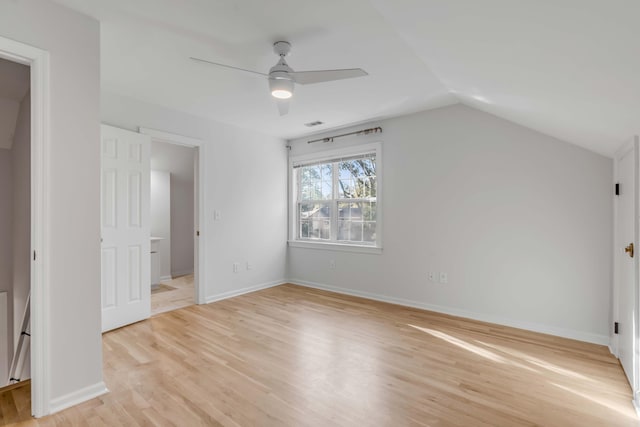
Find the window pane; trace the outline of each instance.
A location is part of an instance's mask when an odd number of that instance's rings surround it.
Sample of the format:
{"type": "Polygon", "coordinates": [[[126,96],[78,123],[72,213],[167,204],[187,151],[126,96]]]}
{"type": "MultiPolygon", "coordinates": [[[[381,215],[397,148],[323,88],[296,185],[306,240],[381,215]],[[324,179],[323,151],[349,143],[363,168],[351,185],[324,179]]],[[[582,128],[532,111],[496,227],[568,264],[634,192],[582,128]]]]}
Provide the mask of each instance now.
{"type": "Polygon", "coordinates": [[[371,221],[375,222],[376,220],[376,207],[377,203],[375,201],[372,201],[368,202],[363,202],[361,203],[362,207],[362,216],[364,221],[371,221]]]}
{"type": "Polygon", "coordinates": [[[325,164],[315,165],[302,167],[297,170],[300,177],[300,196],[301,200],[313,200],[332,199],[332,168],[330,163],[325,164]]]}
{"type": "Polygon", "coordinates": [[[331,236],[330,203],[299,203],[298,216],[299,228],[299,238],[303,239],[324,240],[329,240],[331,236]]]}
{"type": "Polygon", "coordinates": [[[342,161],[338,163],[339,177],[339,198],[376,198],[376,182],[375,159],[365,159],[342,161]]]}
{"type": "Polygon", "coordinates": [[[351,230],[350,231],[350,241],[362,241],[363,227],[363,223],[361,222],[354,222],[352,221],[350,225],[351,230]]]}
{"type": "Polygon", "coordinates": [[[338,203],[338,234],[337,238],[339,241],[372,243],[376,242],[376,201],[366,202],[350,202],[342,201],[338,203]]]}
{"type": "Polygon", "coordinates": [[[374,222],[365,222],[363,228],[363,241],[369,243],[376,243],[376,223],[374,222]]]}
{"type": "Polygon", "coordinates": [[[349,230],[350,232],[349,224],[350,226],[350,221],[346,221],[340,220],[338,222],[338,235],[337,240],[340,241],[349,241],[350,235],[349,230]]]}

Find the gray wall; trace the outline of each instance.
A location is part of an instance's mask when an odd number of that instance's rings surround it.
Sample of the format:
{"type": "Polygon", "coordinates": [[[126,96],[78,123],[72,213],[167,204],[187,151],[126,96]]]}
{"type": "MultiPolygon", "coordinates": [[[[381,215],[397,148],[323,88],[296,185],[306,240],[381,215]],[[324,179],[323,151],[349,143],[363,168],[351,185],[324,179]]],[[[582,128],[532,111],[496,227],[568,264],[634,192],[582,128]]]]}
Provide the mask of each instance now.
{"type": "Polygon", "coordinates": [[[305,138],[293,142],[292,155],[378,141],[383,142],[383,207],[384,223],[382,255],[352,253],[289,247],[288,276],[296,282],[389,299],[430,309],[604,344],[608,344],[611,276],[612,228],[612,160],[589,151],[462,105],[444,108],[363,125],[353,129],[381,125],[383,134],[340,139],[332,143],[307,144],[305,138]],[[433,283],[428,280],[428,271],[448,273],[448,284],[433,283]],[[335,260],[335,269],[328,268],[331,260],[335,260]]]}
{"type": "MultiPolygon", "coordinates": [[[[194,267],[194,180],[185,180],[176,175],[171,175],[171,273],[173,277],[186,274],[193,273],[194,267]]],[[[182,147],[181,148],[193,151],[193,149],[182,147]]]]}

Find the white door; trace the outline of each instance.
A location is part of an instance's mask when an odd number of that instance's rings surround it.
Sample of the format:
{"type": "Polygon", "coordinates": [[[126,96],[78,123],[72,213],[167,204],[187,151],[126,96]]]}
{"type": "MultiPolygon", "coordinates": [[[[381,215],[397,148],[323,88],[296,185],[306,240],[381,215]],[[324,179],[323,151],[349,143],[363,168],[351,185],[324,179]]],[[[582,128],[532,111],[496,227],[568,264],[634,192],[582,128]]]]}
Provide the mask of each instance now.
{"type": "Polygon", "coordinates": [[[102,125],[101,129],[102,157],[101,179],[102,275],[102,328],[103,332],[149,318],[150,310],[150,136],[102,125]]]}
{"type": "Polygon", "coordinates": [[[638,143],[634,141],[624,146],[616,155],[616,161],[617,179],[619,195],[617,196],[615,241],[616,245],[616,265],[618,313],[618,347],[619,359],[631,386],[635,387],[634,351],[637,319],[636,306],[637,268],[638,250],[636,237],[637,215],[637,157],[638,143]]]}

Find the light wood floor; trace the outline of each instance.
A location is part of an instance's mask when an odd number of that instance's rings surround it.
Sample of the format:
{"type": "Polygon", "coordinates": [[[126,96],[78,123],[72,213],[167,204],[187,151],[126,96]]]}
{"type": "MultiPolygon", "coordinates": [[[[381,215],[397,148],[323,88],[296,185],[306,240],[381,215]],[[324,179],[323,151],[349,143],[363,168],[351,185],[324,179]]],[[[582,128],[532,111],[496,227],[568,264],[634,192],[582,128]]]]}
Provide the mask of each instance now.
{"type": "Polygon", "coordinates": [[[194,277],[193,273],[188,275],[180,276],[168,281],[162,281],[160,287],[152,287],[151,296],[151,314],[153,315],[186,307],[195,304],[195,298],[194,277]]]}
{"type": "MultiPolygon", "coordinates": [[[[169,312],[104,335],[105,379],[111,393],[28,425],[57,426],[91,425],[268,426],[632,426],[639,425],[630,401],[631,393],[618,362],[605,347],[412,309],[289,285],[285,285],[215,303],[169,312]]],[[[19,420],[18,410],[11,412],[12,397],[0,398],[0,421],[19,420]]]]}

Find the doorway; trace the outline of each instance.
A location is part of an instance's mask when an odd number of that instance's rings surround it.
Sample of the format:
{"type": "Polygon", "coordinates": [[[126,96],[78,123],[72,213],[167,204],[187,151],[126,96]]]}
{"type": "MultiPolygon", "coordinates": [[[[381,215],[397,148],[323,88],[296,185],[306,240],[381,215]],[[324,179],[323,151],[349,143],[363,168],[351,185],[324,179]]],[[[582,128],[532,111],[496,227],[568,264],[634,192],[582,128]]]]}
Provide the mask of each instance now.
{"type": "MultiPolygon", "coordinates": [[[[177,249],[192,245],[193,251],[193,257],[187,249],[188,257],[175,258],[170,262],[175,267],[168,286],[184,290],[180,292],[184,298],[182,304],[206,304],[206,265],[205,261],[206,215],[206,169],[205,165],[206,153],[206,145],[198,139],[148,128],[140,127],[139,132],[150,137],[152,145],[158,147],[163,144],[170,149],[175,150],[182,149],[183,160],[184,164],[182,168],[182,183],[188,181],[188,175],[192,176],[193,185],[184,184],[175,191],[181,191],[177,196],[183,207],[176,205],[175,210],[183,219],[175,223],[174,233],[180,233],[178,245],[173,246],[177,249]],[[185,213],[193,218],[192,223],[184,219],[185,213]],[[186,163],[190,161],[193,168],[189,171],[186,163]],[[185,204],[192,206],[192,210],[183,208],[185,204]],[[193,274],[189,274],[189,267],[192,263],[193,274]],[[188,237],[189,228],[192,233],[188,237]]],[[[170,299],[170,295],[165,295],[157,299],[170,299]]],[[[172,310],[171,305],[167,304],[164,311],[172,310]]]]}
{"type": "Polygon", "coordinates": [[[29,333],[30,360],[25,364],[29,365],[31,381],[30,388],[31,402],[30,415],[41,417],[49,412],[50,368],[49,324],[48,319],[50,298],[48,279],[45,273],[47,266],[46,261],[47,237],[49,229],[47,197],[49,184],[45,178],[49,163],[49,154],[48,149],[50,136],[47,125],[49,121],[49,56],[47,52],[29,45],[5,38],[0,36],[0,58],[12,62],[29,67],[29,93],[30,111],[29,140],[30,157],[28,165],[30,172],[29,194],[30,206],[27,221],[30,230],[29,253],[29,312],[28,317],[30,328],[29,333]]]}
{"type": "Polygon", "coordinates": [[[31,245],[31,108],[30,81],[30,66],[0,58],[0,318],[0,387],[24,382],[30,378],[30,330],[29,299],[31,288],[31,267],[30,263],[31,245]]]}
{"type": "Polygon", "coordinates": [[[196,148],[151,139],[150,179],[151,257],[151,316],[195,304],[197,300],[195,289],[195,222],[196,198],[195,191],[197,178],[195,174],[196,148]]]}

